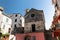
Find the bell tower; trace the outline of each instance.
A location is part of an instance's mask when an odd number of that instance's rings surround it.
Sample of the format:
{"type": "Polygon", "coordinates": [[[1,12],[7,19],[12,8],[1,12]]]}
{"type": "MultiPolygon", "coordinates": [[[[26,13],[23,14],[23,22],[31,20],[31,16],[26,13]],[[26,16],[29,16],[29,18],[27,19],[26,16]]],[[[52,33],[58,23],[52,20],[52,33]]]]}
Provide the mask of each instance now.
{"type": "Polygon", "coordinates": [[[24,15],[25,19],[25,24],[24,31],[27,32],[35,32],[44,31],[45,27],[45,20],[43,10],[37,10],[33,8],[28,11],[30,12],[26,12],[25,17],[24,15]]]}

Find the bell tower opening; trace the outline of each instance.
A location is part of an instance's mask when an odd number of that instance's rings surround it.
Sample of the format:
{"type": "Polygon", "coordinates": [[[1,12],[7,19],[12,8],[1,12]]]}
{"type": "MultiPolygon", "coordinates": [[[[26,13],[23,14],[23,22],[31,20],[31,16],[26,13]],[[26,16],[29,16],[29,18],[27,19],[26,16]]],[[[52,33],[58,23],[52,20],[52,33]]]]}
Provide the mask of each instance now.
{"type": "Polygon", "coordinates": [[[32,24],[32,32],[35,32],[35,24],[32,24]]]}

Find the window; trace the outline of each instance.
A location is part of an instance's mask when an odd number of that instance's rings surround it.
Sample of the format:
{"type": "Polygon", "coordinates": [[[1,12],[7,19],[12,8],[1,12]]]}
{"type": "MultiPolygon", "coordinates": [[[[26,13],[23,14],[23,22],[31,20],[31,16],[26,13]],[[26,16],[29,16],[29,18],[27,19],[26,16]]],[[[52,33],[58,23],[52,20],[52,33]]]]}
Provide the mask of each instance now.
{"type": "Polygon", "coordinates": [[[15,23],[14,27],[16,28],[17,27],[15,23]]]}
{"type": "Polygon", "coordinates": [[[14,16],[17,17],[17,14],[14,16]]]}
{"type": "Polygon", "coordinates": [[[5,25],[3,25],[3,29],[5,29],[5,25]]]}
{"type": "Polygon", "coordinates": [[[8,22],[8,18],[7,17],[6,22],[8,22]]]}
{"type": "Polygon", "coordinates": [[[17,19],[15,19],[15,22],[17,22],[17,19]]]}
{"type": "Polygon", "coordinates": [[[10,33],[11,29],[12,28],[9,28],[8,33],[10,33]]]}
{"type": "Polygon", "coordinates": [[[32,36],[32,40],[36,40],[36,37],[34,36],[32,36]]]}
{"type": "Polygon", "coordinates": [[[31,17],[34,17],[35,15],[36,14],[31,14],[31,17]]]}

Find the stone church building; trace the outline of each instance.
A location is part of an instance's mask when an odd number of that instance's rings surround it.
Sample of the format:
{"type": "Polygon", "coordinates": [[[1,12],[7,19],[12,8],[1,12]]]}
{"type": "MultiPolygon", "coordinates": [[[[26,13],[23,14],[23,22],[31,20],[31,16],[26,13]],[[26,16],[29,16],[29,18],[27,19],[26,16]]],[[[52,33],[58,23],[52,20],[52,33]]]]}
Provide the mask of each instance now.
{"type": "Polygon", "coordinates": [[[45,20],[43,10],[38,10],[31,8],[33,9],[29,10],[29,13],[27,9],[26,12],[26,13],[24,17],[25,17],[25,25],[24,30],[25,34],[27,32],[40,32],[45,30],[45,20]]]}
{"type": "Polygon", "coordinates": [[[25,20],[25,24],[24,22],[25,25],[23,29],[23,27],[17,28],[16,27],[14,31],[16,31],[12,33],[15,34],[16,38],[16,40],[48,40],[52,40],[52,37],[51,32],[45,30],[45,20],[43,10],[37,10],[33,8],[29,10],[27,8],[26,13],[24,16],[25,20]],[[47,39],[47,38],[48,38],[49,39],[47,39]]]}

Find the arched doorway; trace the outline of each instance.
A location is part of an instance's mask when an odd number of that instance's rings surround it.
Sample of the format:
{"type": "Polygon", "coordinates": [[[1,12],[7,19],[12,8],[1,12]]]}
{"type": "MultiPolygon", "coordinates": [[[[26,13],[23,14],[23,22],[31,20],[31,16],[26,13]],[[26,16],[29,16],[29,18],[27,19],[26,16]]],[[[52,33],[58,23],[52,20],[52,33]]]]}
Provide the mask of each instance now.
{"type": "Polygon", "coordinates": [[[27,35],[24,37],[24,40],[31,40],[31,36],[27,35]]]}
{"type": "Polygon", "coordinates": [[[35,32],[35,24],[30,25],[32,26],[32,32],[35,32]]]}

